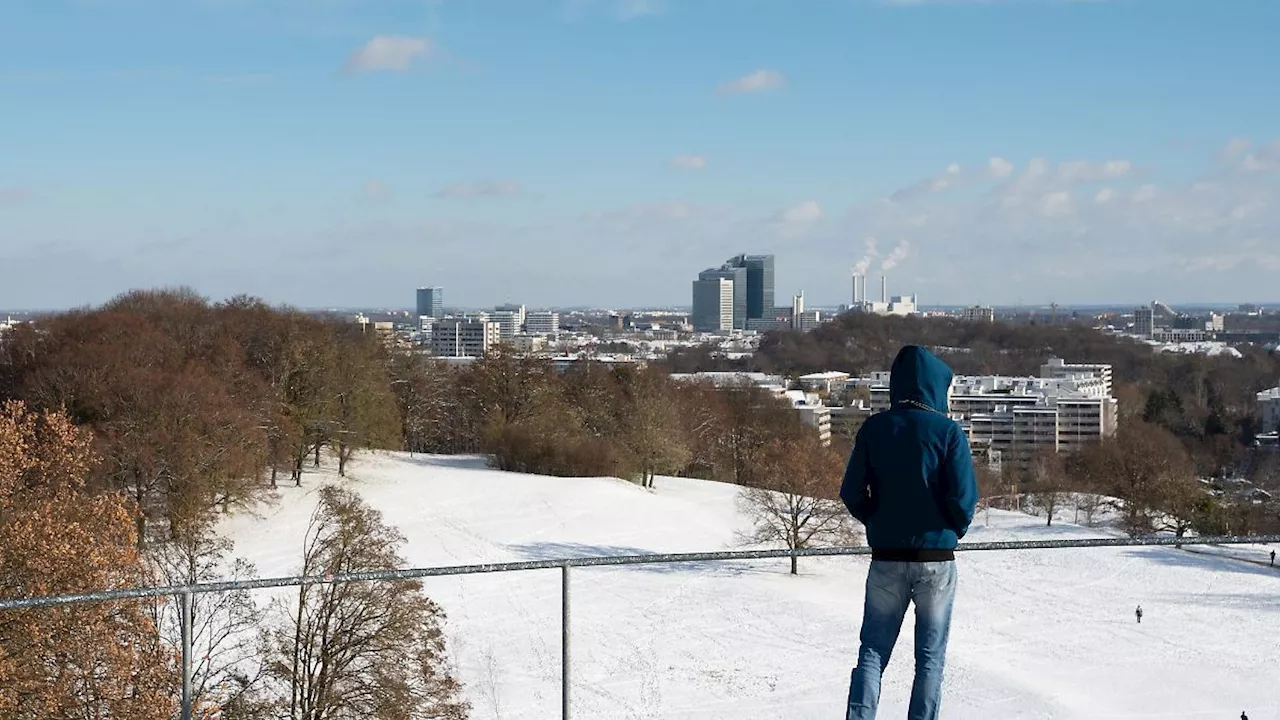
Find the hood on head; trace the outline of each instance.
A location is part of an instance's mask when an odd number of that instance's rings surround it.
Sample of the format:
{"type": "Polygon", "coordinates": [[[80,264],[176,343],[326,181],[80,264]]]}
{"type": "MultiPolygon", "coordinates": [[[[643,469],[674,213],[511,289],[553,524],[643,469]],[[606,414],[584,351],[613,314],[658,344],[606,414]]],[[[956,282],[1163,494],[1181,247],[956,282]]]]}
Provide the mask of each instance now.
{"type": "Polygon", "coordinates": [[[890,401],[895,404],[905,401],[912,401],[923,404],[936,411],[943,413],[948,412],[948,394],[953,378],[953,372],[947,364],[924,348],[912,345],[903,347],[899,352],[892,366],[890,384],[890,401]]]}

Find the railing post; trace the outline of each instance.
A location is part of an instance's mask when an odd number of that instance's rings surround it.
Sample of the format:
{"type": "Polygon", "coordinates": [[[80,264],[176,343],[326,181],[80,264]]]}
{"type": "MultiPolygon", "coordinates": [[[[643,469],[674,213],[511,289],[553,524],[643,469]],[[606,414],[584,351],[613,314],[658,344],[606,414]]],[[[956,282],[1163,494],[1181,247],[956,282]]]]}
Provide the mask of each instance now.
{"type": "Polygon", "coordinates": [[[192,720],[192,679],[191,675],[192,647],[192,608],[193,598],[190,590],[184,590],[180,597],[181,629],[181,638],[182,644],[181,655],[182,688],[181,711],[181,720],[192,720]]]}
{"type": "Polygon", "coordinates": [[[570,644],[570,565],[567,563],[561,566],[562,584],[562,720],[570,720],[571,675],[570,644]]]}

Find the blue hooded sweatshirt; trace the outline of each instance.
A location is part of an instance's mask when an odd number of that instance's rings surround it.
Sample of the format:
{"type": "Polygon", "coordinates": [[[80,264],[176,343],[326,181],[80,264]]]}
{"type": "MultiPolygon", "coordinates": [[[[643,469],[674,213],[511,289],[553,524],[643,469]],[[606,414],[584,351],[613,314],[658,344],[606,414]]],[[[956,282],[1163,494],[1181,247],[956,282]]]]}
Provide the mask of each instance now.
{"type": "Polygon", "coordinates": [[[978,494],[969,444],[962,428],[946,416],[953,373],[944,362],[920,346],[904,346],[893,363],[890,386],[891,409],[868,418],[858,434],[839,494],[853,516],[866,526],[869,544],[881,559],[916,561],[946,559],[972,523],[978,494]]]}

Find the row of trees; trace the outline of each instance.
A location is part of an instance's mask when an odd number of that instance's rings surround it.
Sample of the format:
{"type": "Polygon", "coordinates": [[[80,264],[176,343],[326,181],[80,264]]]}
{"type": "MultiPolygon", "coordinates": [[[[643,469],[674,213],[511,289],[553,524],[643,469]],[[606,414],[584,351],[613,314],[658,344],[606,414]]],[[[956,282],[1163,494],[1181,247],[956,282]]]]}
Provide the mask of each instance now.
{"type": "MultiPolygon", "coordinates": [[[[187,291],[131,292],[99,308],[40,318],[0,339],[0,401],[9,401],[0,433],[0,596],[15,597],[148,584],[184,584],[254,575],[213,530],[220,515],[270,498],[286,474],[294,485],[328,452],[343,475],[358,449],[379,448],[446,453],[483,452],[502,469],[564,475],[625,477],[652,489],[656,475],[682,474],[737,482],[757,494],[758,534],[747,540],[803,547],[831,534],[841,457],[818,444],[785,403],[756,388],[676,384],[662,371],[589,365],[561,374],[544,362],[499,351],[466,368],[449,368],[412,353],[397,352],[355,327],[241,298],[213,305],[187,291]]],[[[195,597],[195,686],[200,718],[464,717],[446,657],[439,609],[412,584],[307,586],[289,602],[259,609],[246,592],[195,597]]],[[[180,619],[174,602],[161,600],[0,614],[0,715],[7,717],[167,718],[175,702],[180,619]]],[[[305,543],[302,572],[321,574],[398,566],[400,537],[350,493],[327,486],[305,543]]]]}
{"type": "MultiPolygon", "coordinates": [[[[263,614],[246,592],[200,595],[193,600],[193,683],[196,718],[228,720],[320,720],[426,718],[461,720],[469,713],[453,678],[442,635],[443,612],[423,594],[418,583],[343,583],[301,587],[293,600],[277,600],[263,614]]],[[[190,534],[152,551],[152,563],[138,549],[128,499],[117,493],[87,493],[86,486],[98,461],[88,432],[72,425],[62,413],[32,413],[22,403],[9,402],[0,409],[0,592],[5,597],[58,594],[150,584],[204,581],[254,573],[244,561],[230,561],[227,542],[190,534]]],[[[162,599],[27,609],[0,613],[0,716],[19,719],[162,719],[174,717],[177,699],[180,633],[174,600],[162,599]]],[[[400,567],[403,538],[351,492],[330,485],[323,488],[302,550],[302,572],[316,576],[400,567]]]]}
{"type": "Polygon", "coordinates": [[[1069,454],[1045,450],[1034,453],[1025,466],[1001,476],[979,467],[980,492],[985,508],[993,504],[1019,508],[1045,516],[1048,526],[1065,512],[1074,513],[1073,521],[1092,526],[1104,513],[1132,537],[1168,531],[1180,538],[1192,530],[1204,534],[1268,532],[1280,529],[1275,517],[1250,502],[1236,502],[1226,497],[1215,497],[1197,477],[1196,467],[1184,444],[1169,430],[1137,418],[1121,426],[1116,436],[1069,454]]]}
{"type": "Polygon", "coordinates": [[[187,291],[129,293],[100,308],[48,317],[10,333],[0,348],[0,398],[21,399],[35,409],[64,411],[74,424],[91,430],[101,462],[88,482],[92,490],[123,493],[131,500],[139,543],[201,533],[212,513],[257,502],[264,486],[275,486],[282,470],[299,484],[306,461],[318,464],[321,451],[328,448],[337,456],[341,473],[355,448],[395,446],[399,425],[385,348],[357,327],[323,321],[297,312],[275,310],[243,297],[214,307],[187,291]]]}
{"type": "Polygon", "coordinates": [[[905,344],[919,344],[934,348],[960,374],[1035,375],[1046,358],[1053,355],[1070,360],[1111,363],[1122,412],[1168,430],[1181,440],[1202,475],[1249,466],[1253,460],[1250,444],[1258,426],[1255,392],[1274,385],[1280,374],[1280,355],[1257,347],[1240,347],[1242,357],[1158,353],[1146,344],[1108,335],[1081,325],[1050,326],[968,323],[946,318],[888,317],[865,313],[847,313],[809,332],[777,331],[764,336],[758,352],[749,360],[729,361],[704,347],[678,351],[669,359],[669,369],[679,372],[738,369],[793,375],[833,369],[856,373],[888,369],[898,349],[905,344]]]}

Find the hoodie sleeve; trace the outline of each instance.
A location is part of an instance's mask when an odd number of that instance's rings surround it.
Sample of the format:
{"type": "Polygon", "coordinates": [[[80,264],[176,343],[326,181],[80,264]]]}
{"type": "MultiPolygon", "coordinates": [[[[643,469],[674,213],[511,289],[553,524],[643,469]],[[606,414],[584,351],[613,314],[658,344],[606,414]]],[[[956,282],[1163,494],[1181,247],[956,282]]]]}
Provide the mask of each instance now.
{"type": "Polygon", "coordinates": [[[875,479],[869,460],[866,443],[861,429],[857,435],[852,453],[845,472],[840,492],[841,498],[853,517],[865,525],[876,509],[876,499],[873,489],[875,479]]]}
{"type": "Polygon", "coordinates": [[[959,539],[965,535],[973,519],[978,498],[978,490],[970,446],[963,430],[956,425],[952,431],[948,449],[945,477],[944,515],[959,539]]]}

